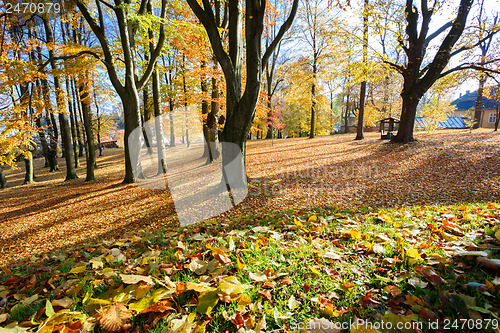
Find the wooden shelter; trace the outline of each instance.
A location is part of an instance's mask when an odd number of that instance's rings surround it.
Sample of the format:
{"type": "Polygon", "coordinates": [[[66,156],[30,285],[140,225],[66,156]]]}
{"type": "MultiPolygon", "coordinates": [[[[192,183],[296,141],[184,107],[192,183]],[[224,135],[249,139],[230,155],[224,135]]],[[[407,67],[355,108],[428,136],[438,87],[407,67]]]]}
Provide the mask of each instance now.
{"type": "Polygon", "coordinates": [[[389,117],[379,121],[380,125],[379,130],[381,133],[381,139],[391,139],[393,135],[393,133],[399,126],[400,119],[393,117],[389,117]]]}

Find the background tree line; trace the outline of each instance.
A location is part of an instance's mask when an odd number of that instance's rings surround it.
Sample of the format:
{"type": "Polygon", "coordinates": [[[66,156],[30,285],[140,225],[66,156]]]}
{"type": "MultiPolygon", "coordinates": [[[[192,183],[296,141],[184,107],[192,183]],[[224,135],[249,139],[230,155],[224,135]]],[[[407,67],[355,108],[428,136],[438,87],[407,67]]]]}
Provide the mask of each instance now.
{"type": "MultiPolygon", "coordinates": [[[[400,129],[394,141],[405,143],[413,141],[413,128],[417,113],[439,120],[450,112],[449,102],[453,88],[467,80],[477,80],[479,89],[476,112],[480,109],[482,92],[489,81],[498,74],[497,17],[483,1],[463,0],[459,2],[433,1],[364,0],[348,3],[313,0],[258,0],[172,1],[161,0],[61,1],[61,11],[22,15],[5,13],[6,5],[18,3],[12,0],[4,2],[0,16],[1,98],[0,121],[0,165],[14,166],[16,157],[22,156],[26,165],[26,184],[34,181],[32,154],[38,142],[51,172],[59,170],[58,151],[62,152],[66,167],[66,180],[74,179],[82,157],[86,160],[86,180],[92,180],[102,133],[111,126],[104,104],[114,105],[123,113],[125,160],[124,183],[134,183],[139,166],[132,165],[127,137],[138,126],[146,132],[153,118],[157,143],[145,142],[151,153],[158,154],[158,172],[166,172],[165,153],[179,142],[189,145],[189,125],[175,123],[172,117],[159,117],[189,105],[197,105],[207,146],[204,156],[210,161],[221,156],[225,165],[233,160],[232,153],[219,150],[218,139],[237,144],[244,154],[247,137],[265,138],[327,134],[357,124],[359,140],[364,126],[373,126],[378,119],[390,116],[401,117],[400,129]]],[[[241,182],[247,182],[244,166],[239,176],[241,182]]],[[[0,185],[5,186],[5,178],[2,172],[0,185]]]]}

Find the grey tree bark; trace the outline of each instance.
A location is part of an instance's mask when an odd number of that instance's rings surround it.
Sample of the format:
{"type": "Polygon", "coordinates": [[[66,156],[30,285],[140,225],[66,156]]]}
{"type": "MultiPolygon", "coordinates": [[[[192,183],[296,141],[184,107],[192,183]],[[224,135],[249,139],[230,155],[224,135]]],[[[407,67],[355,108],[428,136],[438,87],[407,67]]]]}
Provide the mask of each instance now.
{"type": "MultiPolygon", "coordinates": [[[[455,45],[464,31],[473,0],[461,0],[453,20],[446,23],[430,35],[429,28],[434,8],[429,8],[426,0],[421,0],[421,14],[412,3],[416,0],[407,0],[405,9],[406,17],[406,40],[400,40],[400,45],[407,57],[407,65],[402,65],[386,62],[397,70],[403,77],[404,82],[401,94],[402,100],[402,109],[398,133],[392,140],[399,143],[408,143],[414,141],[413,132],[417,107],[422,97],[438,79],[456,71],[465,69],[484,70],[486,68],[473,64],[462,64],[448,70],[444,71],[453,56],[478,46],[479,42],[469,46],[464,46],[454,50],[455,45]],[[434,58],[424,64],[426,52],[430,42],[449,28],[449,30],[439,46],[434,58]]],[[[489,33],[487,38],[491,38],[498,30],[489,33]]]]}
{"type": "MultiPolygon", "coordinates": [[[[245,13],[243,13],[243,0],[228,0],[226,3],[228,15],[228,53],[224,48],[214,13],[214,8],[221,3],[216,0],[213,6],[208,0],[202,0],[203,7],[195,0],[187,0],[189,5],[206,30],[214,53],[223,71],[226,82],[227,91],[226,98],[226,122],[222,134],[222,141],[235,144],[240,148],[241,155],[245,156],[245,148],[248,134],[255,116],[256,106],[260,93],[263,70],[270,56],[285,33],[290,27],[297,12],[298,0],[293,0],[291,12],[276,37],[264,53],[262,50],[262,37],[264,26],[264,19],[267,1],[251,0],[245,0],[245,13]],[[246,49],[246,62],[247,66],[246,85],[242,95],[242,84],[243,54],[246,49]],[[245,23],[245,37],[243,33],[243,27],[245,23]]],[[[222,148],[222,159],[223,165],[228,165],[237,157],[235,150],[222,148]]],[[[234,186],[245,186],[247,181],[244,165],[235,177],[234,186]]]]}
{"type": "MultiPolygon", "coordinates": [[[[84,2],[78,1],[77,5],[84,18],[97,38],[104,54],[102,61],[106,67],[108,75],[123,104],[125,129],[125,175],[123,183],[135,183],[134,170],[140,169],[140,165],[132,165],[130,157],[130,149],[128,138],[132,131],[141,125],[139,105],[139,91],[141,91],[152,75],[156,61],[159,56],[165,40],[165,21],[167,0],[161,0],[160,31],[156,47],[150,55],[150,59],[142,76],[139,75],[139,70],[135,44],[136,30],[128,12],[134,2],[130,0],[114,0],[114,6],[110,6],[116,18],[119,29],[118,32],[125,70],[123,82],[120,81],[111,46],[106,33],[106,25],[100,1],[97,2],[97,19],[92,15],[90,10],[84,2]]],[[[141,0],[138,11],[133,15],[145,15],[149,0],[141,0]]]]}
{"type": "MultiPolygon", "coordinates": [[[[66,106],[62,94],[62,87],[58,75],[53,76],[56,98],[56,102],[61,130],[63,148],[65,153],[64,155],[66,163],[66,181],[78,178],[75,169],[74,161],[72,153],[72,141],[68,118],[66,112],[66,106]]],[[[48,18],[43,18],[47,43],[54,43],[54,38],[51,24],[48,18]]],[[[52,49],[49,50],[50,63],[53,70],[58,70],[57,65],[54,59],[54,53],[52,49]]]]}

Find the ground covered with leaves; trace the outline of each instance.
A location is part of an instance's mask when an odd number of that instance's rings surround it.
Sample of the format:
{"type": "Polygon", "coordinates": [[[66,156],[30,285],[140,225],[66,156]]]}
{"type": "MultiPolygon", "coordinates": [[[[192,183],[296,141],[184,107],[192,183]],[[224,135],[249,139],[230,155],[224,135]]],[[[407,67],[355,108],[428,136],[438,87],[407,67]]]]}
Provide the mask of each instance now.
{"type": "Polygon", "coordinates": [[[229,220],[215,220],[179,231],[146,236],[131,234],[100,244],[89,244],[4,267],[0,280],[0,323],[12,332],[28,331],[69,333],[98,331],[119,332],[237,332],[294,331],[322,326],[328,332],[387,332],[498,332],[500,303],[500,205],[491,203],[485,205],[441,206],[389,209],[338,210],[334,209],[296,210],[267,214],[261,217],[247,216],[229,220]]]}
{"type": "Polygon", "coordinates": [[[419,132],[415,144],[400,146],[378,140],[379,134],[369,133],[365,141],[352,141],[352,134],[325,137],[251,141],[248,145],[247,168],[251,181],[248,197],[233,210],[195,226],[180,229],[170,192],[120,184],[123,174],[123,150],[108,150],[99,158],[96,181],[84,183],[84,166],[78,170],[80,179],[62,183],[64,168],[58,173],[50,173],[36,160],[36,184],[21,186],[23,173],[6,172],[10,188],[0,191],[0,222],[3,228],[0,240],[0,325],[12,331],[71,332],[237,332],[291,331],[320,326],[328,332],[337,332],[339,327],[352,332],[372,332],[373,324],[351,327],[350,323],[385,323],[378,332],[499,332],[499,251],[500,151],[498,134],[483,129],[471,133],[464,131],[419,132]]]}
{"type": "MultiPolygon", "coordinates": [[[[414,144],[400,146],[379,140],[380,133],[367,133],[364,141],[354,141],[354,134],[278,140],[251,140],[247,146],[247,171],[252,180],[247,198],[234,209],[220,217],[229,219],[248,214],[261,214],[293,208],[323,207],[327,206],[347,209],[357,207],[394,207],[437,204],[458,204],[464,202],[500,202],[500,135],[490,130],[449,130],[451,131],[417,132],[416,137],[421,140],[414,144]]],[[[22,186],[24,163],[19,163],[20,171],[6,171],[9,188],[0,191],[0,224],[3,228],[0,237],[0,266],[20,260],[91,241],[99,242],[131,231],[156,233],[167,228],[177,232],[178,223],[173,202],[169,191],[143,189],[134,185],[123,185],[123,149],[104,150],[104,156],[98,158],[95,182],[85,182],[85,163],[77,171],[80,179],[64,182],[64,161],[60,160],[61,171],[50,174],[40,158],[35,161],[36,184],[22,186]]],[[[206,160],[200,156],[200,165],[206,160]]]]}

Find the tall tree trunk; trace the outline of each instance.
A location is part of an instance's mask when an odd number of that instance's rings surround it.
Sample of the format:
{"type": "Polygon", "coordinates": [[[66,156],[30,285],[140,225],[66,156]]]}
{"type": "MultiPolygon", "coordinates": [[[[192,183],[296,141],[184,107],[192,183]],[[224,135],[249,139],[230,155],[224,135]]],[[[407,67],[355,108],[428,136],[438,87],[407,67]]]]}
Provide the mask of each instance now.
{"type": "Polygon", "coordinates": [[[208,122],[209,121],[208,117],[209,113],[209,104],[207,99],[208,95],[208,84],[206,76],[206,72],[207,66],[206,61],[203,59],[201,62],[201,69],[202,73],[201,76],[200,85],[202,96],[201,108],[203,119],[203,133],[205,141],[205,145],[204,150],[202,157],[208,157],[208,161],[211,161],[210,154],[210,142],[208,122]]]}
{"type": "MultiPolygon", "coordinates": [[[[168,93],[169,111],[170,134],[169,143],[169,147],[175,147],[175,139],[174,124],[174,120],[172,114],[175,108],[174,103],[173,97],[171,92],[168,93]]],[[[167,86],[172,84],[173,78],[173,72],[172,65],[169,58],[169,64],[168,66],[169,70],[164,72],[165,83],[167,86]]],[[[164,67],[168,67],[165,60],[165,56],[162,55],[162,61],[164,67]]]]}
{"type": "Polygon", "coordinates": [[[47,81],[42,79],[41,82],[41,86],[44,104],[44,106],[46,113],[46,120],[48,128],[47,129],[49,137],[49,153],[47,157],[49,164],[50,169],[49,172],[57,171],[59,168],[57,158],[57,153],[58,131],[54,116],[52,112],[52,105],[50,99],[48,86],[47,81]]]}
{"type": "Polygon", "coordinates": [[[344,133],[348,133],[349,131],[348,127],[349,123],[348,120],[350,109],[349,111],[350,103],[350,93],[348,89],[348,91],[346,101],[346,105],[344,119],[344,133]]]}
{"type": "Polygon", "coordinates": [[[311,88],[311,118],[310,129],[309,138],[314,138],[315,136],[315,129],[316,107],[316,90],[318,66],[317,67],[318,55],[315,49],[315,40],[313,40],[314,49],[313,64],[313,82],[311,88]]]}
{"type": "MultiPolygon", "coordinates": [[[[153,103],[153,107],[155,119],[155,133],[157,150],[158,162],[158,175],[167,173],[166,157],[164,140],[161,104],[160,84],[160,80],[158,68],[158,64],[155,64],[154,70],[152,76],[153,103]]],[[[154,52],[155,46],[153,41],[154,39],[154,33],[150,28],[148,31],[148,36],[150,40],[149,45],[149,50],[151,54],[154,52]]],[[[152,5],[150,0],[147,5],[147,9],[148,13],[152,14],[152,5]]]]}
{"type": "Polygon", "coordinates": [[[24,158],[25,166],[26,171],[25,174],[24,184],[29,184],[34,182],[34,174],[33,161],[33,157],[31,151],[29,151],[26,153],[28,156],[24,158]]]}
{"type": "Polygon", "coordinates": [[[83,153],[85,146],[84,130],[83,126],[80,96],[76,88],[76,80],[72,78],[71,82],[71,86],[73,98],[73,104],[74,118],[77,136],[78,142],[78,156],[83,158],[83,153]]]}
{"type": "Polygon", "coordinates": [[[153,102],[155,118],[155,132],[157,144],[158,164],[158,174],[165,173],[167,172],[166,157],[164,140],[163,129],[161,106],[161,96],[159,86],[160,84],[158,68],[154,70],[152,78],[153,84],[153,102]]]}
{"type": "MultiPolygon", "coordinates": [[[[50,165],[50,149],[46,139],[45,132],[42,125],[42,119],[41,121],[42,115],[38,114],[35,120],[35,124],[37,128],[39,138],[43,153],[46,163],[49,163],[49,167],[50,165]]],[[[38,96],[40,96],[39,91],[39,85],[37,80],[36,84],[37,92],[38,92],[38,96]]]]}
{"type": "MultiPolygon", "coordinates": [[[[66,106],[63,99],[62,92],[62,87],[58,75],[53,75],[56,97],[56,101],[61,129],[62,140],[66,165],[66,180],[70,180],[78,178],[75,169],[72,152],[71,143],[72,142],[70,129],[66,111],[66,106]]],[[[54,41],[52,28],[48,19],[44,18],[43,20],[45,28],[47,42],[51,43],[54,41]]],[[[52,60],[50,62],[53,70],[57,70],[56,62],[54,59],[54,54],[53,50],[49,50],[49,56],[52,60]]]]}
{"type": "Polygon", "coordinates": [[[393,138],[393,141],[403,143],[414,142],[413,133],[415,120],[417,108],[420,100],[417,96],[412,96],[406,93],[401,93],[402,101],[402,110],[400,122],[397,136],[393,138]]]}
{"type": "Polygon", "coordinates": [[[80,119],[81,132],[82,136],[83,147],[85,151],[85,156],[87,162],[89,159],[88,145],[86,132],[84,118],[83,113],[84,105],[83,107],[83,102],[81,98],[80,87],[75,79],[75,89],[77,89],[78,111],[78,115],[80,119]]]}
{"type": "Polygon", "coordinates": [[[97,93],[94,86],[94,101],[96,108],[97,128],[97,139],[99,152],[99,156],[103,156],[102,152],[101,133],[101,119],[102,115],[100,113],[100,109],[97,98],[97,93]]]}
{"type": "Polygon", "coordinates": [[[139,151],[135,150],[141,147],[130,146],[128,139],[131,133],[137,128],[141,128],[141,122],[139,108],[139,96],[136,89],[128,89],[122,94],[121,98],[123,103],[125,124],[125,175],[123,183],[127,184],[134,183],[136,176],[142,178],[143,176],[139,160],[137,165],[132,164],[131,156],[139,156],[139,151]],[[134,151],[130,151],[131,147],[134,151]]]}
{"type": "Polygon", "coordinates": [[[273,90],[272,86],[273,76],[274,73],[271,73],[272,69],[269,68],[270,64],[266,64],[266,81],[267,95],[268,101],[267,99],[268,109],[268,119],[267,130],[266,139],[272,139],[273,137],[273,125],[272,120],[271,120],[273,116],[272,109],[272,100],[273,90]]]}
{"type": "Polygon", "coordinates": [[[87,72],[79,77],[78,87],[81,105],[83,122],[85,131],[86,141],[87,146],[86,147],[87,162],[86,165],[86,181],[90,181],[95,179],[94,170],[96,162],[94,141],[92,129],[92,117],[90,103],[90,92],[88,80],[89,80],[87,72]]]}
{"type": "Polygon", "coordinates": [[[227,118],[222,135],[223,135],[222,154],[222,162],[224,166],[230,165],[233,161],[233,168],[230,176],[223,170],[226,184],[231,184],[231,189],[245,187],[247,179],[245,168],[244,157],[246,152],[246,139],[250,131],[251,125],[252,122],[245,119],[245,115],[248,108],[252,108],[253,106],[243,102],[237,103],[233,102],[232,106],[228,105],[232,110],[236,111],[233,116],[227,118]],[[239,159],[239,154],[243,155],[243,159],[239,159]],[[229,146],[227,143],[234,144],[229,146]],[[249,126],[245,126],[248,122],[249,126]]]}
{"type": "Polygon", "coordinates": [[[145,86],[143,90],[143,102],[144,108],[143,106],[144,113],[143,111],[144,117],[142,122],[143,124],[143,135],[144,139],[148,152],[148,154],[153,154],[153,150],[150,142],[149,139],[151,131],[149,127],[149,121],[151,118],[151,106],[148,89],[148,86],[145,86]]]}
{"type": "MultiPolygon", "coordinates": [[[[207,123],[209,131],[209,145],[210,159],[214,160],[218,159],[220,155],[219,147],[218,124],[220,105],[219,98],[220,100],[220,92],[218,79],[214,76],[211,80],[212,84],[212,92],[211,99],[212,97],[210,112],[208,116],[208,121],[207,123]]],[[[218,65],[214,58],[214,65],[216,70],[218,65]]]]}
{"type": "Polygon", "coordinates": [[[5,175],[4,175],[2,166],[0,166],[0,188],[2,189],[7,187],[7,183],[5,175]]]}
{"type": "Polygon", "coordinates": [[[75,168],[79,168],[80,167],[78,147],[77,140],[76,125],[75,121],[74,102],[74,97],[70,86],[69,79],[66,79],[66,88],[68,99],[69,114],[70,120],[71,131],[72,141],[73,155],[75,168]]]}
{"type": "MultiPolygon", "coordinates": [[[[364,138],[363,131],[364,133],[364,120],[365,108],[366,88],[367,84],[366,78],[361,82],[360,93],[360,102],[358,116],[357,134],[355,140],[363,140],[364,138]]],[[[364,0],[363,21],[363,65],[365,66],[364,73],[366,75],[367,66],[368,66],[367,60],[368,50],[368,0],[364,0]]]]}
{"type": "Polygon", "coordinates": [[[186,56],[184,53],[183,58],[183,83],[184,103],[184,109],[186,122],[185,125],[185,136],[186,140],[185,142],[188,148],[190,147],[189,131],[188,114],[188,104],[187,87],[185,69],[186,71],[185,64],[186,56]]]}
{"type": "MultiPolygon", "coordinates": [[[[211,83],[212,89],[211,96],[212,100],[209,108],[209,104],[206,98],[202,101],[202,114],[207,115],[203,125],[203,131],[206,143],[203,157],[207,157],[206,163],[208,164],[215,160],[219,157],[217,127],[217,120],[220,107],[219,98],[220,97],[217,79],[212,76],[211,83]]],[[[206,78],[203,78],[201,85],[202,92],[208,95],[208,89],[209,83],[206,78]]],[[[206,63],[203,62],[201,67],[206,68],[206,63]]],[[[215,64],[215,69],[217,69],[217,64],[215,64]]]]}
{"type": "MultiPolygon", "coordinates": [[[[475,104],[474,121],[473,129],[475,129],[480,128],[482,124],[483,110],[483,99],[484,85],[486,81],[486,76],[484,73],[480,73],[479,85],[478,87],[477,96],[475,104]]],[[[481,61],[483,62],[485,61],[485,57],[483,55],[481,61]]]]}
{"type": "Polygon", "coordinates": [[[173,115],[174,109],[173,98],[169,97],[169,111],[170,133],[170,147],[174,147],[176,146],[175,139],[175,131],[173,115]]]}

